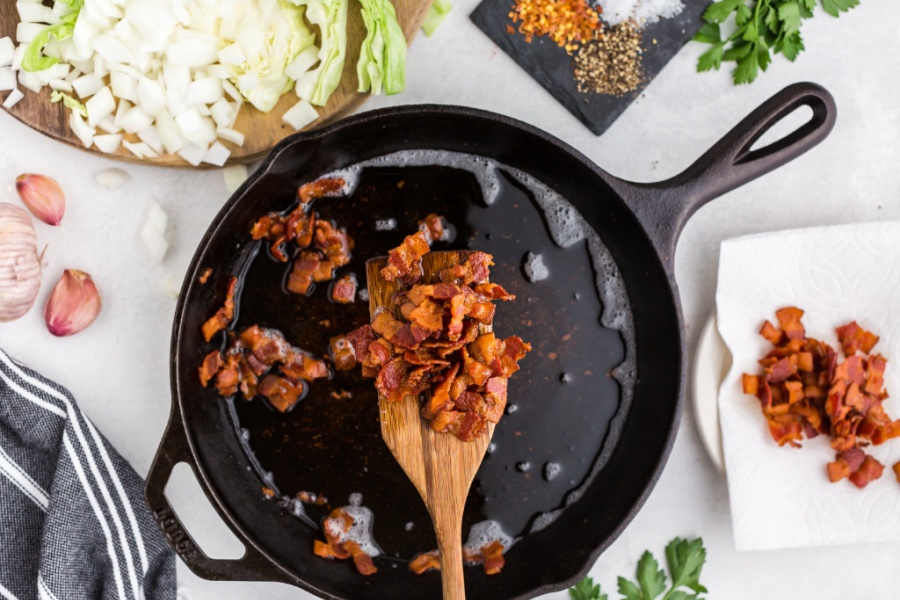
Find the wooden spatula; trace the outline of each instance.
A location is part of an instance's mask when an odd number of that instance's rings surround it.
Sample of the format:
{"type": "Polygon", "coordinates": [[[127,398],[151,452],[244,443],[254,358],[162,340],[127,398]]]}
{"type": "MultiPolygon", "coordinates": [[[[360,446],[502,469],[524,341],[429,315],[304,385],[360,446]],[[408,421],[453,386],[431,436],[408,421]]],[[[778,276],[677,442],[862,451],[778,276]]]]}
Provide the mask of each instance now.
{"type": "MultiPolygon", "coordinates": [[[[441,555],[443,594],[444,600],[465,600],[462,546],[462,519],[466,498],[475,475],[480,466],[494,431],[494,424],[488,423],[485,434],[470,442],[463,442],[450,433],[435,433],[420,415],[420,403],[409,398],[402,402],[390,403],[384,399],[380,400],[381,425],[383,438],[397,460],[420,493],[432,518],[441,555]]],[[[371,316],[380,306],[389,310],[398,318],[402,318],[398,307],[391,299],[401,286],[396,282],[389,282],[380,277],[380,270],[387,265],[387,258],[377,258],[367,261],[367,280],[371,316]]],[[[440,270],[463,263],[471,251],[445,251],[428,253],[423,258],[423,283],[438,282],[440,270]]],[[[482,325],[481,333],[491,332],[491,327],[482,325]]]]}

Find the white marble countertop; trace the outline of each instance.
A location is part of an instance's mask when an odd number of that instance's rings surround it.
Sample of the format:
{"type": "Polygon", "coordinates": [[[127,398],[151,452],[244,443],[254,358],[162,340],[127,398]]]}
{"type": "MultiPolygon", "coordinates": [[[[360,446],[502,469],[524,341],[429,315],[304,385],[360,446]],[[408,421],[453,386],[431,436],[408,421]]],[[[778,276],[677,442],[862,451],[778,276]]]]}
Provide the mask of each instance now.
{"type": "MultiPolygon", "coordinates": [[[[702,46],[690,43],[603,137],[592,135],[467,20],[478,0],[455,0],[454,12],[433,38],[418,37],[409,56],[408,89],[402,96],[371,100],[364,109],[404,103],[437,103],[475,106],[518,118],[559,136],[615,175],[638,181],[661,180],[683,169],[753,108],[784,86],[804,79],[822,84],[834,94],[840,111],[836,127],[829,140],[789,165],[706,206],[691,220],[681,239],[675,261],[691,348],[714,302],[719,241],[736,235],[803,226],[900,219],[900,115],[897,47],[900,40],[900,3],[867,1],[837,20],[823,14],[802,26],[807,48],[794,65],[777,57],[767,73],[751,86],[733,87],[728,73],[696,74],[693,68],[702,46]]],[[[12,184],[20,172],[42,172],[59,179],[70,199],[63,231],[40,226],[41,241],[51,243],[40,305],[64,267],[87,269],[103,288],[105,304],[97,323],[77,336],[58,340],[46,332],[38,306],[16,323],[0,325],[0,347],[69,388],[95,423],[141,474],[146,474],[169,415],[168,354],[174,303],[158,291],[159,281],[169,272],[182,272],[211,220],[228,196],[220,173],[123,166],[133,177],[118,193],[102,190],[93,176],[113,163],[54,142],[30,130],[4,113],[0,118],[0,200],[17,202],[12,184]],[[161,267],[151,263],[137,237],[152,198],[170,213],[172,249],[161,267]]],[[[666,471],[639,515],[592,569],[592,574],[612,593],[618,574],[632,576],[636,560],[647,547],[662,559],[664,546],[674,536],[703,536],[709,554],[703,577],[712,598],[734,600],[769,598],[887,598],[900,584],[899,543],[777,552],[735,553],[725,481],[705,455],[688,405],[666,471]]],[[[240,555],[190,477],[178,477],[168,489],[191,532],[213,556],[240,555]]],[[[309,598],[309,594],[281,584],[212,583],[198,579],[179,564],[180,582],[195,600],[309,598]]],[[[567,598],[563,591],[547,598],[567,598]]]]}

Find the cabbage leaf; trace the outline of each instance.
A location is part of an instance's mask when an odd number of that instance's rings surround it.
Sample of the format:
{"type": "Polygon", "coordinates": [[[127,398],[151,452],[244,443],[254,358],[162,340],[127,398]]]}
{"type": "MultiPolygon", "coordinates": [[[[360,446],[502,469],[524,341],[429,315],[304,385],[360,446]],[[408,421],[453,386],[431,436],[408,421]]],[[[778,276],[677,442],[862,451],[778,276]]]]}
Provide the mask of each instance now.
{"type": "Polygon", "coordinates": [[[44,55],[43,51],[52,38],[62,41],[72,37],[77,19],[84,4],[84,0],[56,0],[69,6],[72,12],[62,18],[59,24],[49,26],[34,37],[27,47],[22,60],[22,69],[27,72],[38,72],[52,67],[59,62],[58,58],[44,55]]]}
{"type": "Polygon", "coordinates": [[[389,95],[401,93],[405,86],[405,80],[407,45],[403,31],[398,22],[395,9],[390,0],[360,0],[362,8],[362,15],[367,31],[367,35],[361,47],[360,56],[357,66],[359,85],[358,92],[370,92],[374,95],[379,95],[383,91],[389,95]]]}
{"type": "Polygon", "coordinates": [[[320,35],[319,66],[297,81],[297,95],[313,105],[324,106],[340,82],[346,57],[347,36],[346,32],[349,0],[289,0],[296,5],[306,7],[305,17],[308,21],[319,29],[320,35]]]}
{"type": "Polygon", "coordinates": [[[450,0],[434,0],[429,9],[423,22],[422,29],[429,38],[444,20],[452,9],[452,5],[450,0]]]}

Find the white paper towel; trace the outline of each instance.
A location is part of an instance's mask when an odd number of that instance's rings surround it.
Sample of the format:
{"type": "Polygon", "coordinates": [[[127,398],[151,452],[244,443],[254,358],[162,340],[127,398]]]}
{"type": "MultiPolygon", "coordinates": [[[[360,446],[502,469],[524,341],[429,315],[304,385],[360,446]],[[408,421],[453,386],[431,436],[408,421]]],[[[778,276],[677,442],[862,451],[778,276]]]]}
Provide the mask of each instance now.
{"type": "Polygon", "coordinates": [[[841,354],[834,329],[853,320],[882,338],[874,349],[888,358],[884,386],[894,395],[884,403],[891,418],[900,418],[900,222],[837,226],[755,235],[722,242],[716,302],[719,330],[733,355],[734,363],[719,392],[719,409],[736,549],[753,550],[900,540],[900,487],[890,467],[900,460],[900,439],[865,450],[886,466],[883,477],[860,490],[846,480],[832,484],[826,476],[826,464],[835,458],[826,435],[802,442],[803,448],[779,447],[770,436],[757,399],[741,392],[741,373],[759,374],[758,361],[772,346],[757,333],[766,318],[776,324],[775,310],[792,305],[807,311],[802,320],[809,336],[828,342],[841,354]]]}

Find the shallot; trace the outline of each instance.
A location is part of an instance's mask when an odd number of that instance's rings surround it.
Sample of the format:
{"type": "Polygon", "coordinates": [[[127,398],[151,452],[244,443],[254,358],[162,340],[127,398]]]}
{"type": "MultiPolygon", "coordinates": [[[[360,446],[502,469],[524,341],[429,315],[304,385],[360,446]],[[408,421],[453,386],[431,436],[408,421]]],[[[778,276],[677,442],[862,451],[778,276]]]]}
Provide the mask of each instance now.
{"type": "Polygon", "coordinates": [[[40,288],[41,280],[41,266],[37,251],[37,236],[30,218],[26,211],[12,204],[0,203],[0,322],[12,321],[24,315],[32,306],[40,288]]]}

